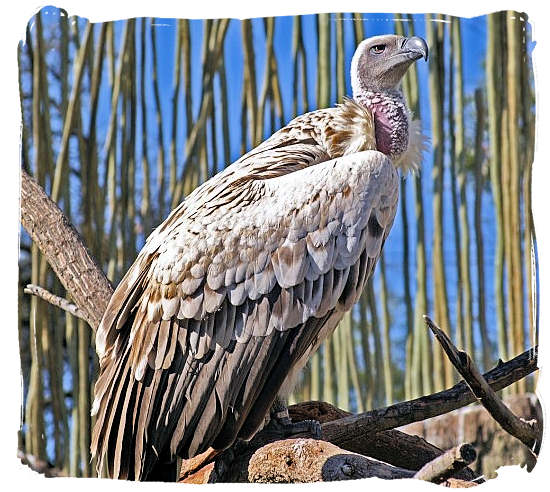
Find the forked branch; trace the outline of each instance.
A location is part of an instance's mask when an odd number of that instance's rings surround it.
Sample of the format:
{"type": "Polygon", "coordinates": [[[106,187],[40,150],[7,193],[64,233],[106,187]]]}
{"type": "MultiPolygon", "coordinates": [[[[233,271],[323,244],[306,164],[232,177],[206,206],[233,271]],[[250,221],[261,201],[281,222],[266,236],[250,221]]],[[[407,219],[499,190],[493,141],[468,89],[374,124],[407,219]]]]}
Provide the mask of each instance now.
{"type": "MultiPolygon", "coordinates": [[[[370,434],[394,428],[441,415],[465,406],[476,401],[476,397],[465,382],[461,381],[452,388],[412,400],[395,404],[387,407],[349,416],[322,424],[323,438],[342,447],[346,447],[347,442],[355,440],[357,436],[370,434]]],[[[484,375],[484,379],[495,392],[523,378],[537,370],[537,346],[504,363],[502,363],[484,375]]]]}
{"type": "Polygon", "coordinates": [[[469,355],[465,352],[457,349],[448,337],[428,316],[424,316],[427,325],[434,334],[453,365],[465,380],[476,399],[485,407],[490,414],[501,426],[507,432],[521,441],[534,452],[541,445],[532,422],[528,422],[516,416],[502,401],[488,382],[481,374],[469,355]]]}

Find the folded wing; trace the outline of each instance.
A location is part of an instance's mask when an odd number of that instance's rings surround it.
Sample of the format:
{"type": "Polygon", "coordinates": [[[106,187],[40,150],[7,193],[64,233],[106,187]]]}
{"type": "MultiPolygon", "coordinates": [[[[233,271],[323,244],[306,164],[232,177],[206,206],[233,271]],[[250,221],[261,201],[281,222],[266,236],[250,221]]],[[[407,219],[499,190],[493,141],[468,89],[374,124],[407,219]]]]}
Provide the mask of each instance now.
{"type": "Polygon", "coordinates": [[[250,438],[263,423],[264,416],[292,368],[303,361],[358,298],[375,264],[395,216],[398,194],[398,173],[388,158],[377,151],[366,151],[318,163],[323,157],[310,152],[308,165],[297,166],[295,172],[263,174],[247,178],[234,170],[227,184],[212,182],[210,190],[198,190],[194,207],[179,207],[154,233],[115,292],[97,334],[96,346],[100,354],[101,374],[96,385],[93,412],[97,414],[92,440],[92,452],[98,456],[99,467],[106,463],[111,477],[143,479],[157,460],[170,460],[177,454],[186,459],[211,447],[222,449],[232,444],[237,437],[250,438]]]}

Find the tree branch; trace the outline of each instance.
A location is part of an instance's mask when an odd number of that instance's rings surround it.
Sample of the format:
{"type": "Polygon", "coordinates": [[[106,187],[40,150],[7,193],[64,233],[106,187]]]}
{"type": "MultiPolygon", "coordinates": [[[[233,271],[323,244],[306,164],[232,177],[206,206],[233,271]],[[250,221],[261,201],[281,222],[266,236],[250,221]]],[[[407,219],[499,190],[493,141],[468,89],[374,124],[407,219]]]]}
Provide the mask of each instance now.
{"type": "MultiPolygon", "coordinates": [[[[342,444],[342,449],[370,457],[398,467],[413,470],[419,470],[426,464],[442,455],[444,451],[419,436],[411,435],[396,429],[391,429],[370,434],[361,434],[342,444]]],[[[310,401],[296,404],[289,407],[289,414],[293,422],[311,419],[317,420],[322,424],[346,417],[352,414],[325,402],[310,401]]],[[[467,467],[456,473],[456,477],[469,481],[477,477],[472,470],[467,467]]]]}
{"type": "Polygon", "coordinates": [[[459,471],[463,469],[473,462],[477,458],[477,453],[475,449],[471,444],[464,443],[449,450],[425,465],[413,476],[415,478],[436,483],[441,483],[454,475],[459,471]]]}
{"type": "MultiPolygon", "coordinates": [[[[331,442],[341,447],[346,447],[347,443],[354,440],[360,435],[366,435],[398,427],[447,413],[458,408],[463,407],[476,401],[475,397],[465,382],[461,381],[452,388],[405,402],[347,417],[322,424],[323,439],[331,442]]],[[[537,369],[537,347],[525,352],[506,363],[502,363],[484,375],[487,382],[495,392],[525,377],[537,369]]]]}
{"type": "Polygon", "coordinates": [[[427,325],[433,333],[447,355],[450,361],[466,382],[477,400],[485,407],[490,414],[501,426],[508,433],[522,442],[533,452],[540,444],[537,434],[531,423],[519,418],[505,405],[478,370],[475,364],[467,353],[456,348],[448,337],[428,316],[424,316],[427,325]]]}
{"type": "Polygon", "coordinates": [[[24,288],[24,293],[34,295],[51,304],[59,308],[68,312],[74,316],[88,322],[86,315],[80,308],[66,299],[60,297],[37,285],[29,284],[24,288]]]}
{"type": "Polygon", "coordinates": [[[21,194],[21,223],[49,262],[59,279],[77,306],[82,310],[84,317],[93,329],[97,328],[113,292],[113,287],[85,245],[82,238],[60,209],[46,194],[39,184],[22,169],[21,194]]]}

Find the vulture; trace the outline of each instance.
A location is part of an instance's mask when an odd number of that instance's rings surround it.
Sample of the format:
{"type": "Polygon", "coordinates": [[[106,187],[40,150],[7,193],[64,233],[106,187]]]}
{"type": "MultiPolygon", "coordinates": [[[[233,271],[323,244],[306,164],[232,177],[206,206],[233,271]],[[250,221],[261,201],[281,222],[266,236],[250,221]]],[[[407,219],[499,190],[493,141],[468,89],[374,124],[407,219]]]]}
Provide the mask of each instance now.
{"type": "Polygon", "coordinates": [[[423,147],[419,121],[413,121],[399,84],[409,65],[428,56],[428,46],[422,38],[385,35],[368,38],[359,43],[351,62],[352,99],[346,99],[339,105],[303,114],[189,194],[153,232],[113,294],[96,334],[96,348],[100,361],[100,374],[95,386],[92,413],[96,417],[90,448],[100,471],[110,477],[130,480],[177,479],[177,458],[188,459],[204,452],[219,453],[239,439],[248,440],[271,419],[289,427],[293,426],[281,406],[306,362],[358,299],[375,266],[394,219],[398,200],[399,171],[417,167],[423,147]]]}

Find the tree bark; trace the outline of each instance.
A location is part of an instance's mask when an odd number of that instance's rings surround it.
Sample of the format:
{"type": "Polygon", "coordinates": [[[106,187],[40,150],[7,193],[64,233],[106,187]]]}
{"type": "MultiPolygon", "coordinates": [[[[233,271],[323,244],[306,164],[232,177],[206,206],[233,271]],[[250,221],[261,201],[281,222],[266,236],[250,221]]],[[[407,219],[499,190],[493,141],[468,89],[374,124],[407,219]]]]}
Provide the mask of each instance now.
{"type": "Polygon", "coordinates": [[[389,465],[366,457],[361,455],[345,451],[330,443],[311,439],[287,439],[268,444],[257,451],[252,455],[248,467],[248,481],[259,483],[301,483],[325,481],[337,481],[373,477],[373,476],[386,479],[409,478],[414,475],[411,471],[389,465]]]}
{"type": "Polygon", "coordinates": [[[22,169],[21,194],[21,222],[33,240],[46,257],[58,277],[76,304],[85,314],[85,319],[93,329],[97,328],[113,291],[112,286],[83,242],[82,238],[60,209],[45,193],[35,180],[22,169]]]}

